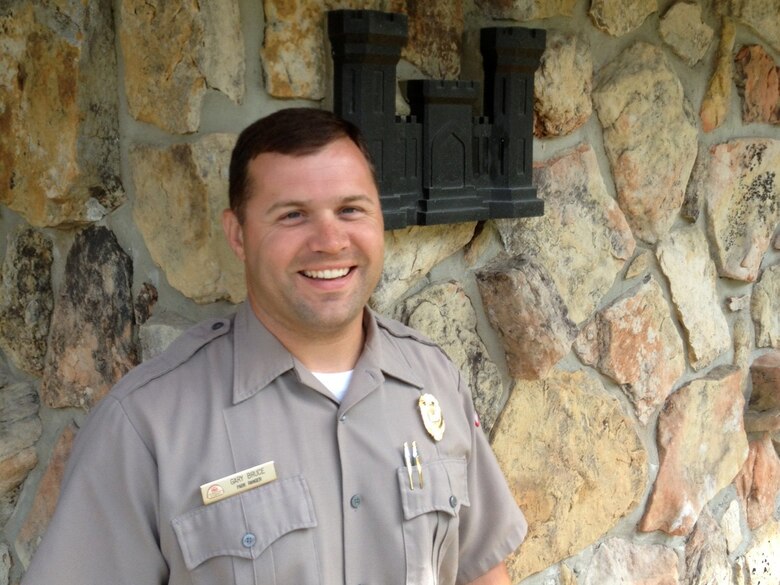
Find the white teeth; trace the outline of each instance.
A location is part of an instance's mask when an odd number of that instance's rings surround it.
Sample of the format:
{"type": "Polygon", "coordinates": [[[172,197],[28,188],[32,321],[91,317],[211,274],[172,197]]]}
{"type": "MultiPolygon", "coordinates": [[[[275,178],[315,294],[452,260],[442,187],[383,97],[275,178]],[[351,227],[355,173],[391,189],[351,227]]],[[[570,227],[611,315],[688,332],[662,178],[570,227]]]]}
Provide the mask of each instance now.
{"type": "Polygon", "coordinates": [[[344,268],[340,269],[333,269],[314,271],[303,271],[304,275],[310,278],[321,279],[334,279],[339,278],[345,276],[349,273],[349,268],[344,268]]]}

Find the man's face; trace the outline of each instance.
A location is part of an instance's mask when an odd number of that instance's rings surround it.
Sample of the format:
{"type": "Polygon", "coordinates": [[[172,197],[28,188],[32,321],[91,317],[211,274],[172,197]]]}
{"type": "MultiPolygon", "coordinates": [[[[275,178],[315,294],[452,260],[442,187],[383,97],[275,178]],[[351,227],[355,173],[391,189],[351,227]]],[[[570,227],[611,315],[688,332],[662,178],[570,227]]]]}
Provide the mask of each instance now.
{"type": "Polygon", "coordinates": [[[294,157],[275,153],[263,153],[251,161],[248,168],[250,194],[246,203],[244,224],[240,225],[234,214],[228,209],[222,219],[230,245],[245,265],[249,301],[257,317],[274,333],[282,331],[288,334],[326,337],[360,330],[363,310],[381,275],[384,243],[383,221],[378,194],[369,166],[359,148],[346,137],[333,142],[314,154],[294,157]]]}

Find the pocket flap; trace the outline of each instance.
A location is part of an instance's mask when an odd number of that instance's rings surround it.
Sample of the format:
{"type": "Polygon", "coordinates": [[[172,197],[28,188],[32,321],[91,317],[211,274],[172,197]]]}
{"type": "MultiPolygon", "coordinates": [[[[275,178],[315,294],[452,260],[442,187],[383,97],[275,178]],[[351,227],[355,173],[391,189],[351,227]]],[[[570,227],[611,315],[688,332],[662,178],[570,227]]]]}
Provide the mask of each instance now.
{"type": "Polygon", "coordinates": [[[272,543],[282,536],[294,530],[315,527],[317,523],[313,505],[307,484],[302,475],[274,482],[212,504],[203,506],[174,518],[172,522],[188,570],[192,570],[205,561],[216,556],[235,556],[254,560],[272,543]]]}
{"type": "Polygon", "coordinates": [[[434,511],[444,512],[456,516],[461,505],[469,506],[466,462],[464,458],[436,460],[422,466],[423,484],[421,489],[416,469],[413,470],[413,490],[410,485],[409,476],[406,467],[399,468],[397,472],[405,520],[409,520],[422,514],[434,511]]]}

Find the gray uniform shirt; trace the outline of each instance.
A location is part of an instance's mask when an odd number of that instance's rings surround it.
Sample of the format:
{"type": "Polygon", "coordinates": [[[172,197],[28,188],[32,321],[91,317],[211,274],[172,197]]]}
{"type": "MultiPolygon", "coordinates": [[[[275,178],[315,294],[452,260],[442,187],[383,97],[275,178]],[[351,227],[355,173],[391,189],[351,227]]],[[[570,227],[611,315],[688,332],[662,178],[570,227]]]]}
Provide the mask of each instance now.
{"type": "Polygon", "coordinates": [[[499,563],[521,543],[528,528],[508,489],[481,429],[477,425],[471,397],[456,369],[439,348],[402,324],[365,312],[366,344],[341,405],[258,321],[246,303],[233,318],[207,321],[187,332],[165,352],[128,373],[96,408],[77,437],[54,516],[24,580],[24,584],[238,584],[446,584],[471,582],[499,563]],[[205,506],[198,486],[272,460],[277,480],[205,506]],[[439,401],[447,428],[438,443],[426,432],[417,403],[422,393],[430,393],[439,401]],[[416,441],[423,473],[410,484],[402,444],[416,441]]]}

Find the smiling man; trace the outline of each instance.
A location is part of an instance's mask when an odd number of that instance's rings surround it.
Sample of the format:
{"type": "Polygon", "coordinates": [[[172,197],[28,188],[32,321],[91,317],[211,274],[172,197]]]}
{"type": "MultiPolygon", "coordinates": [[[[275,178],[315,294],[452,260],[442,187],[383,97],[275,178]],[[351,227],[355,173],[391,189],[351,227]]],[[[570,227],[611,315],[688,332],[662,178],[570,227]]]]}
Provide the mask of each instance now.
{"type": "Polygon", "coordinates": [[[384,237],[380,201],[370,161],[357,128],[328,112],[314,109],[286,109],[259,120],[239,135],[230,167],[230,207],[222,216],[228,242],[245,267],[248,299],[231,318],[206,321],[187,332],[163,354],[131,371],[96,408],[77,437],[56,513],[23,583],[30,584],[355,584],[509,584],[504,558],[522,542],[527,528],[479,427],[469,391],[457,370],[436,345],[407,327],[373,313],[366,305],[381,275],[384,237]]]}

